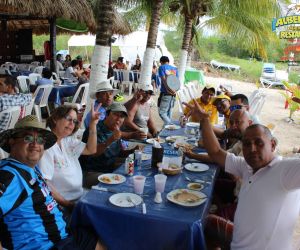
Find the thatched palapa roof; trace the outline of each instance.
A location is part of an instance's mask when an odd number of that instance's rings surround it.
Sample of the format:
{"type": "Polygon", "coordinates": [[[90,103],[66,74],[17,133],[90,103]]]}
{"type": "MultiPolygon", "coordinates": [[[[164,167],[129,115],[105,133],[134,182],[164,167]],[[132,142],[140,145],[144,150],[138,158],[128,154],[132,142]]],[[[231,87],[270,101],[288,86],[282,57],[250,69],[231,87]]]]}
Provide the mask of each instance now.
{"type": "MultiPolygon", "coordinates": [[[[78,1],[70,0],[0,0],[0,20],[7,20],[7,30],[32,29],[34,34],[49,33],[49,24],[48,19],[54,17],[75,20],[75,21],[86,24],[90,32],[95,33],[96,29],[96,23],[91,6],[86,0],[76,0],[78,1]]],[[[117,11],[115,11],[115,17],[112,19],[114,23],[113,26],[113,33],[123,35],[125,35],[131,32],[129,25],[117,11]]],[[[57,29],[58,33],[67,31],[57,29]]]]}

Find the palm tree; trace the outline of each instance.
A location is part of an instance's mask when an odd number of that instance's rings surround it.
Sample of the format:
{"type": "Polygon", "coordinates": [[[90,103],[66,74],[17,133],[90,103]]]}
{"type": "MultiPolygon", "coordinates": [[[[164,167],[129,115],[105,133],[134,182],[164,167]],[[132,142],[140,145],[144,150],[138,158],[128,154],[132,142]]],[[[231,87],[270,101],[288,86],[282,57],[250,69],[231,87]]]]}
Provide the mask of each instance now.
{"type": "Polygon", "coordinates": [[[179,12],[183,15],[185,25],[179,67],[179,78],[181,83],[183,83],[188,53],[192,44],[192,37],[196,34],[191,31],[196,30],[194,24],[199,23],[199,17],[205,15],[212,16],[212,18],[205,22],[205,24],[225,35],[240,41],[240,46],[253,52],[258,50],[262,57],[266,57],[264,45],[267,40],[275,36],[271,34],[271,30],[269,27],[271,21],[274,16],[278,15],[279,11],[279,6],[277,1],[267,0],[241,1],[225,0],[174,0],[170,6],[171,11],[175,12],[179,12]]]}

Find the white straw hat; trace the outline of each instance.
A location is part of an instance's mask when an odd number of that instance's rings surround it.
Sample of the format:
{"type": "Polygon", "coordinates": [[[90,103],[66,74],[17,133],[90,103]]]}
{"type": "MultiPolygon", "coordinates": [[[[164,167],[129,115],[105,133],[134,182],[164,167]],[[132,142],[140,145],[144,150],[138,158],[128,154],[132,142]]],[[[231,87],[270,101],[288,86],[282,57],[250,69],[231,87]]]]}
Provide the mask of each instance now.
{"type": "Polygon", "coordinates": [[[96,99],[96,93],[108,91],[114,91],[113,95],[117,94],[118,90],[119,89],[113,89],[113,88],[109,81],[103,81],[101,82],[96,84],[96,87],[94,91],[90,93],[90,97],[93,99],[96,99]]]}

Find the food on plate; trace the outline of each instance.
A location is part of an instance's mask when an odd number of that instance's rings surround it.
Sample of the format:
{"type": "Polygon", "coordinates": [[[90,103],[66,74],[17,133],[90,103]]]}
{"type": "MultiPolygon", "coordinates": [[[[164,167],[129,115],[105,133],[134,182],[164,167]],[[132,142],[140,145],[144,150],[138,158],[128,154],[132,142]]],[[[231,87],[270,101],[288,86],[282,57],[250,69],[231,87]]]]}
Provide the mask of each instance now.
{"type": "Polygon", "coordinates": [[[185,190],[182,190],[184,191],[178,193],[174,195],[174,199],[178,201],[179,202],[187,203],[191,202],[192,203],[197,202],[201,200],[201,198],[195,194],[189,192],[185,190]]]}
{"type": "Polygon", "coordinates": [[[111,180],[108,176],[104,176],[100,178],[102,182],[109,183],[111,182],[111,180]]]}
{"type": "Polygon", "coordinates": [[[119,175],[114,175],[113,178],[115,181],[120,181],[121,179],[119,175]]]}
{"type": "Polygon", "coordinates": [[[194,190],[201,190],[203,187],[203,185],[199,183],[190,183],[188,186],[189,189],[194,190]]]}
{"type": "Polygon", "coordinates": [[[195,147],[193,145],[186,143],[176,143],[176,145],[175,145],[178,149],[180,147],[186,150],[191,150],[195,147]]]}
{"type": "Polygon", "coordinates": [[[165,128],[169,130],[175,130],[179,128],[179,126],[175,125],[167,125],[165,128]]]}

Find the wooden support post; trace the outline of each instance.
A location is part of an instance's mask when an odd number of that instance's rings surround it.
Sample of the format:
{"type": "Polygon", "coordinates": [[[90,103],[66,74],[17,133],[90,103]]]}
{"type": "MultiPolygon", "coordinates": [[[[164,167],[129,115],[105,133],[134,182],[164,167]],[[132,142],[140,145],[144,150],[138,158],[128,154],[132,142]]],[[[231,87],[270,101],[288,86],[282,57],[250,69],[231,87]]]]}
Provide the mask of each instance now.
{"type": "Polygon", "coordinates": [[[53,18],[49,19],[50,27],[50,55],[51,53],[50,62],[50,70],[53,72],[59,73],[57,72],[56,71],[56,52],[56,19],[55,17],[51,17],[53,18]]]}

